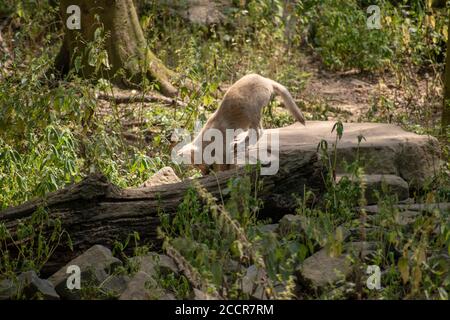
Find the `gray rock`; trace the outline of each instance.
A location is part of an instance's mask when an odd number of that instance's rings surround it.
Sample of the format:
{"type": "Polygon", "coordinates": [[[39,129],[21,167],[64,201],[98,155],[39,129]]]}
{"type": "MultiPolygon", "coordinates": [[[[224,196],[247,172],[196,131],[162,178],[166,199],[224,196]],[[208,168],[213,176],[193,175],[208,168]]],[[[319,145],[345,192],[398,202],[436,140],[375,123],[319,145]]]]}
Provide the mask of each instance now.
{"type": "Polygon", "coordinates": [[[246,271],[246,273],[242,280],[242,291],[253,298],[258,299],[267,299],[266,293],[265,293],[263,285],[263,281],[266,275],[264,270],[256,267],[256,265],[251,265],[246,271]]]}
{"type": "Polygon", "coordinates": [[[156,253],[151,253],[144,256],[137,256],[130,259],[132,263],[136,263],[138,267],[138,271],[127,284],[125,289],[119,298],[119,300],[170,300],[175,299],[174,295],[159,286],[156,279],[161,275],[166,275],[172,273],[178,273],[179,269],[171,258],[165,255],[160,255],[156,253]]]}
{"type": "Polygon", "coordinates": [[[192,23],[196,23],[206,25],[215,24],[223,22],[225,18],[224,11],[227,7],[231,6],[231,1],[227,0],[217,0],[213,1],[207,0],[185,0],[181,1],[177,0],[159,0],[160,3],[166,4],[169,8],[174,9],[175,13],[188,20],[192,23]]]}
{"type": "Polygon", "coordinates": [[[193,290],[194,296],[194,300],[219,300],[213,296],[210,295],[202,291],[195,288],[193,290]]]}
{"type": "Polygon", "coordinates": [[[278,229],[277,227],[276,232],[282,237],[292,233],[299,234],[303,234],[305,230],[305,226],[308,222],[307,218],[303,216],[290,214],[288,214],[283,216],[279,222],[278,229]]]}
{"type": "Polygon", "coordinates": [[[223,269],[230,272],[241,272],[245,270],[245,267],[235,260],[231,259],[229,259],[225,261],[223,269]]]}
{"type": "Polygon", "coordinates": [[[166,255],[154,253],[149,253],[148,255],[142,256],[138,256],[130,258],[131,262],[138,265],[139,270],[151,275],[155,275],[156,276],[158,272],[163,273],[161,274],[178,273],[179,269],[175,263],[171,258],[166,255]]]}
{"type": "Polygon", "coordinates": [[[375,252],[375,251],[381,247],[381,244],[377,242],[357,241],[359,242],[352,242],[345,244],[344,249],[344,250],[347,254],[351,254],[356,257],[360,257],[361,259],[365,259],[375,252]]]}
{"type": "MultiPolygon", "coordinates": [[[[281,237],[287,236],[289,234],[294,234],[300,237],[303,236],[307,236],[307,233],[310,239],[315,241],[318,246],[321,247],[325,239],[323,236],[326,231],[321,228],[319,224],[314,225],[314,221],[312,218],[299,215],[288,214],[288,215],[283,216],[276,231],[281,237]]],[[[339,239],[343,241],[348,238],[351,234],[349,229],[342,225],[337,227],[333,235],[335,239],[339,239]]]]}
{"type": "Polygon", "coordinates": [[[98,286],[106,280],[108,276],[114,269],[122,264],[120,260],[114,257],[109,249],[100,245],[94,245],[81,255],[72,260],[64,267],[59,270],[48,279],[54,286],[61,297],[68,299],[81,299],[81,294],[80,290],[76,289],[69,290],[67,287],[67,279],[71,274],[66,273],[69,266],[74,265],[79,266],[81,273],[81,290],[94,286],[98,286]]]}
{"type": "Polygon", "coordinates": [[[322,249],[306,259],[303,262],[300,269],[300,277],[298,278],[305,280],[313,286],[311,287],[320,288],[333,284],[349,275],[351,271],[351,264],[347,254],[345,254],[335,257],[330,256],[326,249],[322,249]]]}
{"type": "Polygon", "coordinates": [[[29,271],[19,275],[18,279],[20,284],[20,286],[24,288],[24,292],[26,296],[32,296],[36,295],[40,296],[44,299],[51,300],[56,300],[60,298],[51,282],[47,280],[41,279],[38,277],[35,271],[29,271]]]}
{"type": "Polygon", "coordinates": [[[107,294],[115,296],[120,296],[127,288],[128,284],[130,281],[130,277],[129,277],[125,275],[113,275],[109,276],[103,281],[99,287],[102,290],[107,294]]]}
{"type": "Polygon", "coordinates": [[[171,184],[181,182],[180,178],[177,176],[171,167],[165,167],[161,169],[140,186],[141,187],[150,187],[167,184],[171,184]]]}
{"type": "MultiPolygon", "coordinates": [[[[372,174],[368,175],[362,175],[360,178],[362,183],[365,187],[365,198],[368,204],[375,204],[379,201],[376,196],[377,191],[381,196],[383,193],[383,187],[387,187],[386,191],[391,195],[397,195],[397,200],[402,201],[408,199],[409,195],[409,187],[407,182],[399,176],[387,174],[384,175],[380,174],[372,174]]],[[[338,181],[346,175],[341,175],[337,177],[338,181]]]]}
{"type": "MultiPolygon", "coordinates": [[[[343,135],[337,146],[337,174],[345,174],[345,163],[351,163],[355,161],[359,150],[359,154],[363,160],[362,164],[365,174],[371,174],[396,175],[402,178],[412,187],[423,187],[427,179],[433,176],[441,164],[439,142],[431,136],[421,135],[405,131],[397,125],[376,123],[344,123],[344,130],[343,135]],[[363,140],[358,147],[358,138],[361,134],[367,140],[363,140]]],[[[293,158],[298,155],[298,161],[303,161],[309,152],[317,150],[318,143],[323,139],[327,141],[330,149],[335,140],[336,132],[331,132],[336,121],[308,121],[305,126],[298,123],[282,128],[265,130],[265,134],[271,134],[271,130],[278,130],[280,145],[280,154],[290,153],[293,158]]],[[[303,188],[303,184],[299,184],[299,188],[303,188]]]]}
{"type": "Polygon", "coordinates": [[[344,280],[352,273],[353,269],[350,257],[358,257],[365,258],[376,249],[377,245],[376,243],[361,242],[353,242],[345,245],[343,253],[337,256],[332,256],[325,247],[311,256],[304,260],[298,271],[299,279],[304,282],[317,289],[322,289],[327,286],[337,283],[340,280],[344,280]]]}
{"type": "MultiPolygon", "coordinates": [[[[394,205],[395,210],[396,208],[396,213],[393,217],[397,224],[403,226],[407,226],[412,224],[425,212],[431,212],[434,210],[439,210],[443,212],[450,210],[450,203],[438,203],[434,204],[404,204],[394,205]]],[[[376,205],[371,205],[363,207],[363,208],[367,214],[367,221],[374,225],[379,224],[379,220],[383,218],[380,214],[380,208],[376,205]]]]}
{"type": "Polygon", "coordinates": [[[420,213],[416,211],[402,211],[404,212],[400,212],[396,218],[398,224],[404,226],[410,225],[414,223],[420,215],[420,213]]]}
{"type": "Polygon", "coordinates": [[[256,227],[258,231],[260,231],[262,233],[276,232],[278,228],[279,224],[267,224],[265,225],[259,225],[256,227]]]}
{"type": "Polygon", "coordinates": [[[15,298],[15,296],[17,296],[18,289],[16,284],[10,279],[5,279],[0,282],[0,300],[9,300],[15,298]]]}
{"type": "Polygon", "coordinates": [[[133,277],[127,284],[125,289],[120,296],[118,300],[150,300],[157,299],[165,293],[161,289],[157,288],[157,284],[154,278],[150,275],[142,271],[138,271],[133,277]]]}
{"type": "Polygon", "coordinates": [[[7,279],[0,282],[0,300],[11,299],[23,298],[30,299],[35,299],[56,300],[60,299],[51,282],[47,280],[41,279],[38,277],[35,271],[28,271],[19,275],[16,280],[7,279]]]}

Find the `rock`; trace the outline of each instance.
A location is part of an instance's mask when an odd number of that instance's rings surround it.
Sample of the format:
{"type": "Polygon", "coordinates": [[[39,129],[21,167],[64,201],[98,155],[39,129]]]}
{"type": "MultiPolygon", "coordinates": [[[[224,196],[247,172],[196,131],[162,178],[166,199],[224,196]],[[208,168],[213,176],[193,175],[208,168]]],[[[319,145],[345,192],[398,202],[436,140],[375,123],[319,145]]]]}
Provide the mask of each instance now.
{"type": "MultiPolygon", "coordinates": [[[[314,225],[314,219],[300,215],[295,215],[290,214],[283,216],[276,231],[282,238],[290,234],[294,234],[301,239],[304,237],[308,236],[310,240],[314,240],[316,245],[320,247],[322,246],[325,239],[323,236],[326,231],[322,229],[321,225],[319,224],[314,225]]],[[[334,239],[339,239],[341,242],[348,238],[351,234],[349,229],[342,225],[337,227],[334,233],[334,239]]]]}
{"type": "Polygon", "coordinates": [[[257,286],[254,292],[251,296],[253,298],[259,300],[268,300],[268,297],[266,293],[265,289],[263,285],[257,285],[257,286]]]}
{"type": "Polygon", "coordinates": [[[165,275],[172,273],[178,273],[179,269],[171,258],[165,255],[160,255],[155,253],[151,253],[144,256],[137,256],[130,259],[132,263],[136,263],[138,266],[138,271],[127,284],[125,289],[119,298],[119,300],[172,300],[176,298],[170,292],[158,286],[157,278],[160,274],[165,275]]]}
{"type": "Polygon", "coordinates": [[[224,264],[223,269],[228,272],[240,272],[245,271],[245,267],[241,265],[238,261],[231,259],[227,259],[224,264]]]}
{"type": "Polygon", "coordinates": [[[37,275],[35,271],[28,271],[19,275],[15,281],[9,279],[3,280],[0,284],[0,300],[11,299],[23,298],[30,299],[35,299],[56,300],[60,299],[51,282],[47,280],[40,279],[37,275]]]}
{"type": "Polygon", "coordinates": [[[107,279],[109,274],[118,266],[122,264],[120,260],[114,257],[109,249],[100,245],[94,245],[81,255],[72,260],[64,267],[59,270],[48,279],[54,286],[61,297],[68,299],[81,299],[81,291],[77,289],[68,290],[66,282],[70,274],[66,273],[69,266],[74,265],[79,267],[81,272],[81,289],[93,286],[97,286],[107,279]]]}
{"type": "Polygon", "coordinates": [[[266,275],[264,270],[256,267],[256,265],[251,265],[246,271],[246,273],[242,280],[242,291],[253,298],[258,299],[267,299],[266,293],[262,284],[266,275]]]}
{"type": "Polygon", "coordinates": [[[121,295],[127,288],[128,284],[130,281],[130,277],[125,275],[111,275],[106,278],[99,287],[102,291],[103,291],[108,295],[116,296],[117,297],[121,295]]]}
{"type": "Polygon", "coordinates": [[[56,300],[60,298],[51,282],[47,280],[41,279],[38,277],[35,271],[29,271],[23,273],[19,275],[18,279],[21,287],[23,287],[25,296],[30,297],[35,296],[39,296],[47,300],[56,300]]]}
{"type": "MultiPolygon", "coordinates": [[[[397,195],[397,200],[402,201],[408,199],[409,195],[409,187],[407,182],[400,177],[395,175],[389,175],[372,174],[368,175],[361,175],[361,181],[365,187],[365,198],[368,204],[375,204],[379,201],[376,196],[376,191],[381,195],[383,195],[383,186],[387,187],[386,191],[391,195],[397,195]]],[[[338,181],[346,175],[341,175],[337,177],[338,181]]]]}
{"type": "Polygon", "coordinates": [[[0,282],[0,301],[3,300],[10,300],[14,298],[17,294],[17,287],[11,279],[5,279],[0,282]]]}
{"type": "Polygon", "coordinates": [[[277,232],[277,230],[279,226],[279,224],[268,224],[266,225],[258,225],[256,228],[259,232],[264,233],[277,232]]]}
{"type": "Polygon", "coordinates": [[[328,253],[326,249],[322,249],[303,261],[301,268],[299,278],[307,281],[312,287],[319,288],[325,287],[327,285],[336,283],[338,280],[343,279],[351,273],[351,265],[347,255],[343,254],[337,257],[331,257],[328,253]]]}
{"type": "Polygon", "coordinates": [[[158,0],[166,5],[170,8],[175,10],[176,13],[185,19],[189,20],[192,23],[196,23],[206,25],[221,23],[225,20],[225,16],[223,12],[227,7],[231,6],[231,1],[227,0],[217,0],[213,1],[207,0],[186,0],[182,1],[176,0],[158,0]]]}
{"type": "MultiPolygon", "coordinates": [[[[440,165],[440,149],[438,141],[434,137],[407,132],[398,126],[390,124],[372,123],[344,123],[343,135],[337,146],[337,174],[345,174],[345,163],[351,163],[356,160],[358,147],[362,161],[363,170],[367,174],[397,175],[406,181],[410,187],[418,188],[423,187],[427,178],[432,177],[440,165]],[[358,138],[359,134],[365,137],[358,146],[358,138]]],[[[273,130],[279,133],[279,142],[280,154],[290,153],[293,158],[297,156],[300,162],[305,158],[305,153],[316,149],[322,138],[328,142],[330,154],[332,150],[332,146],[335,142],[336,132],[331,133],[335,121],[308,121],[305,126],[298,123],[283,128],[265,130],[265,134],[272,134],[273,130]]],[[[304,187],[299,182],[299,188],[304,187]]],[[[260,141],[264,141],[263,137],[260,141]]]]}
{"type": "Polygon", "coordinates": [[[156,276],[158,272],[163,273],[161,274],[177,273],[179,272],[179,268],[171,258],[166,255],[154,253],[149,253],[148,255],[142,256],[138,256],[130,258],[131,262],[137,264],[140,272],[142,271],[150,275],[154,275],[156,276]]]}
{"type": "Polygon", "coordinates": [[[278,228],[277,228],[276,232],[282,237],[286,236],[291,233],[299,234],[303,234],[305,231],[306,224],[308,223],[307,218],[303,216],[290,214],[288,214],[283,216],[279,222],[278,228]]]}
{"type": "Polygon", "coordinates": [[[374,251],[378,244],[376,243],[358,242],[347,243],[344,249],[344,253],[338,256],[331,256],[326,248],[322,249],[311,256],[304,260],[298,271],[300,281],[304,282],[316,289],[322,289],[329,285],[336,284],[339,280],[343,280],[351,274],[353,270],[350,257],[358,256],[364,258],[374,251]]]}
{"type": "Polygon", "coordinates": [[[320,298],[322,299],[327,300],[347,300],[352,299],[353,301],[356,297],[355,296],[355,284],[353,283],[347,282],[342,285],[332,289],[328,292],[323,295],[325,296],[320,298]]]}
{"type": "Polygon", "coordinates": [[[194,300],[219,300],[213,296],[210,295],[202,291],[195,288],[193,289],[194,295],[194,300]]]}
{"type": "MultiPolygon", "coordinates": [[[[419,217],[425,212],[431,212],[434,210],[439,210],[443,212],[450,210],[450,203],[438,203],[434,204],[402,204],[393,206],[398,212],[394,218],[397,223],[402,226],[407,226],[413,224],[416,220],[419,217]]],[[[381,218],[382,218],[379,214],[381,209],[376,205],[372,205],[363,207],[363,208],[367,214],[368,221],[374,225],[379,224],[381,218]]]]}
{"type": "Polygon", "coordinates": [[[142,271],[138,271],[133,277],[127,284],[125,289],[120,296],[118,300],[174,300],[176,299],[174,295],[158,285],[157,281],[152,276],[142,271]]]}
{"type": "Polygon", "coordinates": [[[376,242],[369,242],[359,241],[357,242],[353,242],[347,243],[344,247],[344,251],[349,254],[351,254],[356,257],[357,256],[361,258],[362,259],[364,259],[374,253],[381,246],[380,243],[376,242]]]}
{"type": "Polygon", "coordinates": [[[396,218],[397,223],[400,225],[405,226],[413,224],[420,215],[420,213],[415,211],[402,211],[404,212],[400,212],[396,218]]]}
{"type": "Polygon", "coordinates": [[[162,295],[164,293],[161,291],[151,293],[149,289],[156,286],[156,282],[153,277],[142,271],[138,271],[133,277],[127,284],[125,289],[119,298],[119,300],[150,300],[157,299],[158,295],[162,295]]]}
{"type": "Polygon", "coordinates": [[[159,185],[176,183],[181,181],[177,175],[175,173],[171,167],[165,167],[161,169],[140,186],[141,187],[151,187],[159,185]]]}

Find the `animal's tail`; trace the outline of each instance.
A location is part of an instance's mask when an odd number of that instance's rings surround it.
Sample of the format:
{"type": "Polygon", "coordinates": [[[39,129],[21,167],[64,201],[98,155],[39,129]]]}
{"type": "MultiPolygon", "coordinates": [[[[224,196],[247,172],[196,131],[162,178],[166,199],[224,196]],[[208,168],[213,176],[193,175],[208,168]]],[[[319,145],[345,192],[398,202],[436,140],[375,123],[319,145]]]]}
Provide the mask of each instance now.
{"type": "Polygon", "coordinates": [[[271,80],[271,83],[273,87],[274,92],[281,97],[286,107],[294,117],[295,119],[304,125],[305,125],[305,119],[302,113],[296,104],[293,98],[288,90],[282,85],[275,81],[271,80]]]}

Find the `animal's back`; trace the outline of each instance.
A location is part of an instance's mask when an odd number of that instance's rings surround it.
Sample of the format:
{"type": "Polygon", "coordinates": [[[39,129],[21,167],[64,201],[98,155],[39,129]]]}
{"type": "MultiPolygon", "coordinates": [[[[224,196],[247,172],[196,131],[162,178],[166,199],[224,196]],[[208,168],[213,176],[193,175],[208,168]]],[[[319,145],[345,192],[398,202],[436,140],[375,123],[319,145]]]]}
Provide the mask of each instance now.
{"type": "Polygon", "coordinates": [[[238,127],[243,123],[255,122],[255,120],[259,122],[261,114],[261,109],[270,102],[272,91],[272,87],[266,78],[256,74],[249,74],[240,79],[230,87],[226,93],[216,116],[219,118],[227,118],[231,123],[227,123],[228,128],[238,128],[247,129],[247,126],[243,127],[238,127]]]}

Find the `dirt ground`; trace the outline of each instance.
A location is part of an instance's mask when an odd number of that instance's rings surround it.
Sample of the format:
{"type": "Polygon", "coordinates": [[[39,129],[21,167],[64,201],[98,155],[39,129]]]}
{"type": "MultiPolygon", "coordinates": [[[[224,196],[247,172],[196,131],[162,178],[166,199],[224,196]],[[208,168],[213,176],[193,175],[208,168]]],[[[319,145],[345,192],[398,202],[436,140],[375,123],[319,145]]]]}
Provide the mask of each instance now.
{"type": "Polygon", "coordinates": [[[420,73],[411,69],[405,69],[402,75],[395,77],[391,71],[378,75],[360,73],[357,69],[344,72],[333,72],[325,69],[321,62],[311,56],[305,57],[304,70],[311,75],[307,82],[304,90],[301,95],[303,100],[310,102],[324,101],[332,109],[338,111],[338,117],[342,117],[348,121],[367,121],[369,112],[380,115],[387,112],[392,114],[385,119],[392,119],[394,115],[403,112],[411,112],[411,116],[417,116],[426,105],[426,111],[431,113],[432,118],[436,118],[442,100],[442,86],[440,80],[440,75],[431,76],[425,72],[420,73]],[[380,106],[380,100],[382,96],[387,103],[380,106]]]}

